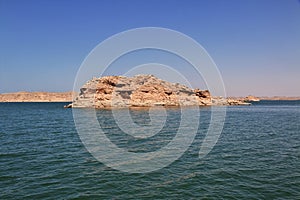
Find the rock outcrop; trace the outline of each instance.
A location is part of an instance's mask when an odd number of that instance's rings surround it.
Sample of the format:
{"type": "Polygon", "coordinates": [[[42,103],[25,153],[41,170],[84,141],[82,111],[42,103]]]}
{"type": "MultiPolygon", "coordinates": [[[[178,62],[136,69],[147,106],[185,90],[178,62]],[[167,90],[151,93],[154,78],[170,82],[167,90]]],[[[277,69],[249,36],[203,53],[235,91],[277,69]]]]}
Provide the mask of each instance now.
{"type": "Polygon", "coordinates": [[[133,77],[115,76],[108,76],[100,78],[94,78],[86,83],[80,90],[79,94],[75,99],[73,103],[66,107],[89,107],[98,108],[121,107],[140,107],[163,106],[193,106],[222,105],[230,105],[226,99],[222,101],[220,100],[213,100],[208,90],[202,90],[196,89],[194,90],[178,83],[172,83],[159,79],[152,75],[138,75],[133,77]]]}
{"type": "Polygon", "coordinates": [[[250,102],[257,102],[261,100],[257,97],[250,95],[249,95],[243,99],[245,100],[243,101],[250,102]]]}

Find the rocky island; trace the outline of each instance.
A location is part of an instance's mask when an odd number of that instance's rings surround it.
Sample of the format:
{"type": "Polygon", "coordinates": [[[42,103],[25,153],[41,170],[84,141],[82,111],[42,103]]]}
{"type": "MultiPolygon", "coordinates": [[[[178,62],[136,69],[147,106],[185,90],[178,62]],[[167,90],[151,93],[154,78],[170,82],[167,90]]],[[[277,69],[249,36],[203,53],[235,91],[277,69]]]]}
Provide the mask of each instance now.
{"type": "Polygon", "coordinates": [[[209,91],[207,90],[192,89],[184,85],[177,83],[171,83],[160,79],[152,75],[137,75],[133,77],[117,76],[107,76],[99,78],[94,78],[85,83],[81,88],[79,94],[75,97],[73,102],[65,107],[84,108],[100,108],[123,107],[140,107],[163,106],[200,106],[223,105],[248,105],[250,104],[242,100],[234,99],[227,99],[219,97],[212,97],[209,91]]]}

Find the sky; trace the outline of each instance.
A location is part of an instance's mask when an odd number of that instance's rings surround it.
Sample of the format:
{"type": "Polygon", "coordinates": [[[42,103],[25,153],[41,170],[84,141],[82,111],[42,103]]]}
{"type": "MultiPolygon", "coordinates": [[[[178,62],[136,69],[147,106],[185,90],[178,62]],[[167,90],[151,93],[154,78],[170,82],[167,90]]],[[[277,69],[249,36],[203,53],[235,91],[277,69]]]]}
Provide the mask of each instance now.
{"type": "MultiPolygon", "coordinates": [[[[88,54],[100,43],[111,36],[130,29],[145,27],[162,27],[178,31],[192,38],[204,47],[217,66],[222,76],[225,85],[227,96],[244,96],[248,95],[265,96],[300,96],[300,2],[296,0],[194,0],[181,1],[165,0],[119,0],[100,0],[96,1],[90,0],[0,0],[0,93],[23,91],[43,91],[60,92],[72,90],[77,71],[88,54]]],[[[119,75],[122,71],[121,65],[111,70],[112,75],[119,75]]],[[[199,79],[199,88],[205,88],[199,79]]],[[[185,71],[189,72],[189,67],[185,71]]]]}

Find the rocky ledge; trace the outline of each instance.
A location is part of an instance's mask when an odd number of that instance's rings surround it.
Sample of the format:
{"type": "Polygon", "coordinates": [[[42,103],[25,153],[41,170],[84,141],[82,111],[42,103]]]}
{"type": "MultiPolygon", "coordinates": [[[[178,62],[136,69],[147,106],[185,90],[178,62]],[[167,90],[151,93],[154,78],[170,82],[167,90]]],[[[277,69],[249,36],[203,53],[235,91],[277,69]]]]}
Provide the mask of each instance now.
{"type": "Polygon", "coordinates": [[[243,101],[231,99],[217,98],[211,97],[210,91],[206,90],[192,89],[181,84],[177,83],[171,83],[160,79],[152,75],[138,75],[133,77],[115,76],[107,76],[99,78],[94,78],[86,83],[80,90],[80,92],[74,100],[72,104],[67,105],[66,107],[76,107],[74,108],[83,107],[103,108],[120,107],[140,107],[163,106],[197,106],[224,105],[249,105],[243,101]]]}

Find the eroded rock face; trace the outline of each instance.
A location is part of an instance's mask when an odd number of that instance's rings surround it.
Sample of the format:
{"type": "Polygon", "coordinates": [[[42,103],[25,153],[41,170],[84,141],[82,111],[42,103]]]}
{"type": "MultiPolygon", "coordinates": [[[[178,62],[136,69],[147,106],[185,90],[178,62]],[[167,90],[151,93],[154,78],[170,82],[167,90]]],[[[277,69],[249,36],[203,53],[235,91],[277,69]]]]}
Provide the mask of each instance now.
{"type": "Polygon", "coordinates": [[[159,106],[180,106],[211,105],[212,102],[210,94],[208,90],[202,91],[198,89],[193,90],[183,85],[177,83],[175,84],[159,79],[152,75],[138,75],[133,77],[115,76],[108,76],[100,78],[94,78],[86,83],[81,89],[79,94],[73,103],[71,107],[93,107],[97,108],[116,107],[129,107],[134,106],[138,107],[159,106]]]}
{"type": "Polygon", "coordinates": [[[133,77],[115,76],[108,76],[100,78],[94,78],[86,83],[80,90],[79,94],[72,103],[65,107],[88,107],[99,108],[122,107],[140,107],[163,106],[198,106],[221,105],[250,105],[244,101],[245,100],[217,97],[212,97],[209,91],[207,90],[192,89],[178,83],[172,83],[159,79],[152,75],[138,75],[133,77]]]}

